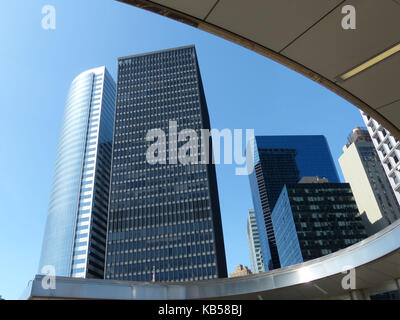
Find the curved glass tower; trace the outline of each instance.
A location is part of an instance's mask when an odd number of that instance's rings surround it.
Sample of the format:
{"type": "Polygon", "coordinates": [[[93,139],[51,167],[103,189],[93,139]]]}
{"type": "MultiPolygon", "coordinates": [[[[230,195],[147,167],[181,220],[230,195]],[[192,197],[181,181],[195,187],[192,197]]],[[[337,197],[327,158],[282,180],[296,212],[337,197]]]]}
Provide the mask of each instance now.
{"type": "Polygon", "coordinates": [[[68,93],[65,108],[50,199],[40,262],[39,273],[43,273],[42,268],[46,266],[54,267],[57,276],[103,278],[104,272],[104,258],[107,223],[109,184],[111,161],[111,145],[113,130],[115,92],[115,83],[105,67],[101,67],[83,72],[73,80],[68,93]]]}

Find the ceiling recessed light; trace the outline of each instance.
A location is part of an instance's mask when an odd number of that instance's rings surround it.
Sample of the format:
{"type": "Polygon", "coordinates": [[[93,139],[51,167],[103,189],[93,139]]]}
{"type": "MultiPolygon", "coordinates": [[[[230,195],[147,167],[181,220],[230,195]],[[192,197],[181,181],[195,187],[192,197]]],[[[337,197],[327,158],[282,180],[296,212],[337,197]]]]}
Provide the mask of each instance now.
{"type": "Polygon", "coordinates": [[[388,58],[396,53],[400,51],[400,44],[398,44],[393,47],[378,55],[362,64],[348,72],[340,76],[340,79],[344,81],[371,67],[380,62],[388,58]]]}

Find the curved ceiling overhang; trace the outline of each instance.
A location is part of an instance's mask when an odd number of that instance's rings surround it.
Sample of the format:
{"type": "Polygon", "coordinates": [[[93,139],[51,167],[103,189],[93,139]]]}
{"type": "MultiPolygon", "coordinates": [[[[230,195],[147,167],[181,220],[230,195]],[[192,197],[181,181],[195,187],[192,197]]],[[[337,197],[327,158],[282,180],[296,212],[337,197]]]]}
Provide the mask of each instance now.
{"type": "Polygon", "coordinates": [[[279,63],[305,76],[331,90],[371,116],[400,139],[400,52],[387,56],[377,63],[373,59],[400,43],[400,0],[355,0],[351,1],[335,0],[306,0],[300,1],[284,0],[155,0],[117,0],[161,15],[213,34],[247,48],[279,63]],[[343,8],[348,4],[355,8],[356,29],[343,29],[341,20],[346,19],[346,12],[342,13],[343,8]],[[363,67],[366,63],[370,64],[368,68],[345,80],[340,77],[358,67],[363,67]]]}
{"type": "Polygon", "coordinates": [[[258,299],[262,300],[273,299],[348,299],[354,291],[359,291],[374,294],[400,289],[400,220],[378,233],[354,245],[325,256],[299,264],[262,273],[236,278],[208,280],[189,282],[135,282],[110,280],[69,278],[57,277],[55,289],[43,287],[43,281],[47,281],[48,276],[38,275],[30,283],[23,295],[23,299],[113,299],[140,300],[217,299],[258,299]],[[353,284],[349,283],[349,287],[342,285],[348,281],[346,277],[353,277],[353,284]]]}
{"type": "MultiPolygon", "coordinates": [[[[355,0],[351,1],[325,0],[162,0],[155,1],[138,0],[117,0],[166,16],[234,42],[280,63],[300,73],[333,91],[373,117],[400,139],[400,54],[395,53],[375,64],[344,81],[340,77],[366,63],[371,64],[372,59],[396,46],[400,41],[400,0],[355,0]],[[347,4],[354,5],[357,13],[357,30],[345,30],[341,27],[342,9],[347,4]]],[[[329,255],[297,265],[268,272],[241,278],[210,280],[185,283],[134,283],[117,281],[63,278],[57,278],[57,289],[48,291],[42,288],[43,276],[37,276],[29,285],[24,296],[30,299],[70,298],[75,299],[189,299],[229,298],[242,299],[312,299],[337,297],[351,292],[342,288],[343,268],[350,266],[355,270],[357,289],[378,293],[400,288],[400,220],[376,234],[354,245],[329,255]]]]}

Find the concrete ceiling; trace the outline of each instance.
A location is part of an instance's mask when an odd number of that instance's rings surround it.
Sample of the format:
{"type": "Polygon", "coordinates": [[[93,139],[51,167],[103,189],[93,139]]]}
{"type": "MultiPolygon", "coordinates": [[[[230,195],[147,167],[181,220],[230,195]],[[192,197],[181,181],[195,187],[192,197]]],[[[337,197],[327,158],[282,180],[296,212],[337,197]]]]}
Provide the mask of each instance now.
{"type": "Polygon", "coordinates": [[[400,139],[400,52],[345,81],[340,80],[340,76],[397,44],[400,43],[400,0],[355,0],[349,1],[335,0],[189,0],[116,0],[148,10],[185,23],[234,42],[261,54],[282,64],[308,77],[333,91],[373,117],[400,139]],[[346,30],[342,28],[342,19],[346,16],[341,12],[344,5],[353,5],[356,10],[356,30],[346,30]]]}

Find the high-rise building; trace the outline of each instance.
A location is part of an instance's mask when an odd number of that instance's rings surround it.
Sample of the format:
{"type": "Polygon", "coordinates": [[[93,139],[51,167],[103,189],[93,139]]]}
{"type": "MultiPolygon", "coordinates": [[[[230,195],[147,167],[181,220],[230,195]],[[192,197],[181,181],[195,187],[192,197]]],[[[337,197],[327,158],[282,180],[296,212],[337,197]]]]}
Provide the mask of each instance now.
{"type": "Polygon", "coordinates": [[[276,246],[275,239],[271,217],[271,213],[280,194],[284,185],[297,183],[303,176],[318,176],[322,178],[326,178],[332,182],[340,182],[330,151],[328,144],[324,136],[317,135],[315,136],[256,136],[254,140],[254,170],[249,176],[256,219],[260,240],[260,245],[264,262],[264,270],[268,270],[275,269],[280,267],[278,252],[276,246]]]}
{"type": "Polygon", "coordinates": [[[364,112],[361,112],[364,121],[366,125],[371,138],[383,167],[388,178],[393,191],[396,197],[398,204],[400,204],[400,141],[380,124],[364,112]]]}
{"type": "Polygon", "coordinates": [[[111,156],[115,95],[115,83],[104,66],[86,71],[75,78],[70,87],[67,97],[57,155],[54,178],[52,186],[39,269],[39,273],[47,272],[42,269],[47,266],[53,267],[57,276],[64,276],[94,278],[103,278],[107,223],[109,187],[111,164],[111,156]]]}
{"type": "Polygon", "coordinates": [[[254,273],[264,272],[264,267],[261,250],[260,243],[259,234],[257,226],[255,213],[253,209],[248,210],[247,229],[247,235],[250,255],[251,265],[253,272],[254,273]]]}
{"type": "Polygon", "coordinates": [[[393,222],[400,218],[400,209],[396,198],[371,139],[368,131],[360,128],[355,128],[348,138],[348,142],[343,148],[343,154],[340,156],[339,161],[345,179],[350,185],[366,229],[370,236],[389,225],[393,222]]]}
{"type": "Polygon", "coordinates": [[[281,268],[311,260],[347,247],[366,238],[367,234],[363,225],[349,184],[345,183],[332,183],[315,180],[315,183],[304,183],[302,179],[298,184],[288,184],[284,186],[273,210],[271,216],[281,268]]]}
{"type": "MultiPolygon", "coordinates": [[[[141,281],[180,281],[208,279],[227,277],[227,272],[215,167],[211,162],[197,164],[193,162],[185,164],[177,160],[177,151],[181,155],[182,148],[188,137],[182,133],[184,129],[194,130],[199,138],[201,129],[210,129],[210,121],[196,54],[194,46],[178,48],[119,58],[111,185],[108,235],[106,261],[106,279],[141,281]],[[165,163],[150,163],[146,155],[153,141],[149,142],[146,138],[151,129],[168,135],[168,146],[163,149],[161,141],[158,155],[165,153],[165,163]]],[[[211,140],[209,146],[211,151],[211,140]]]]}

